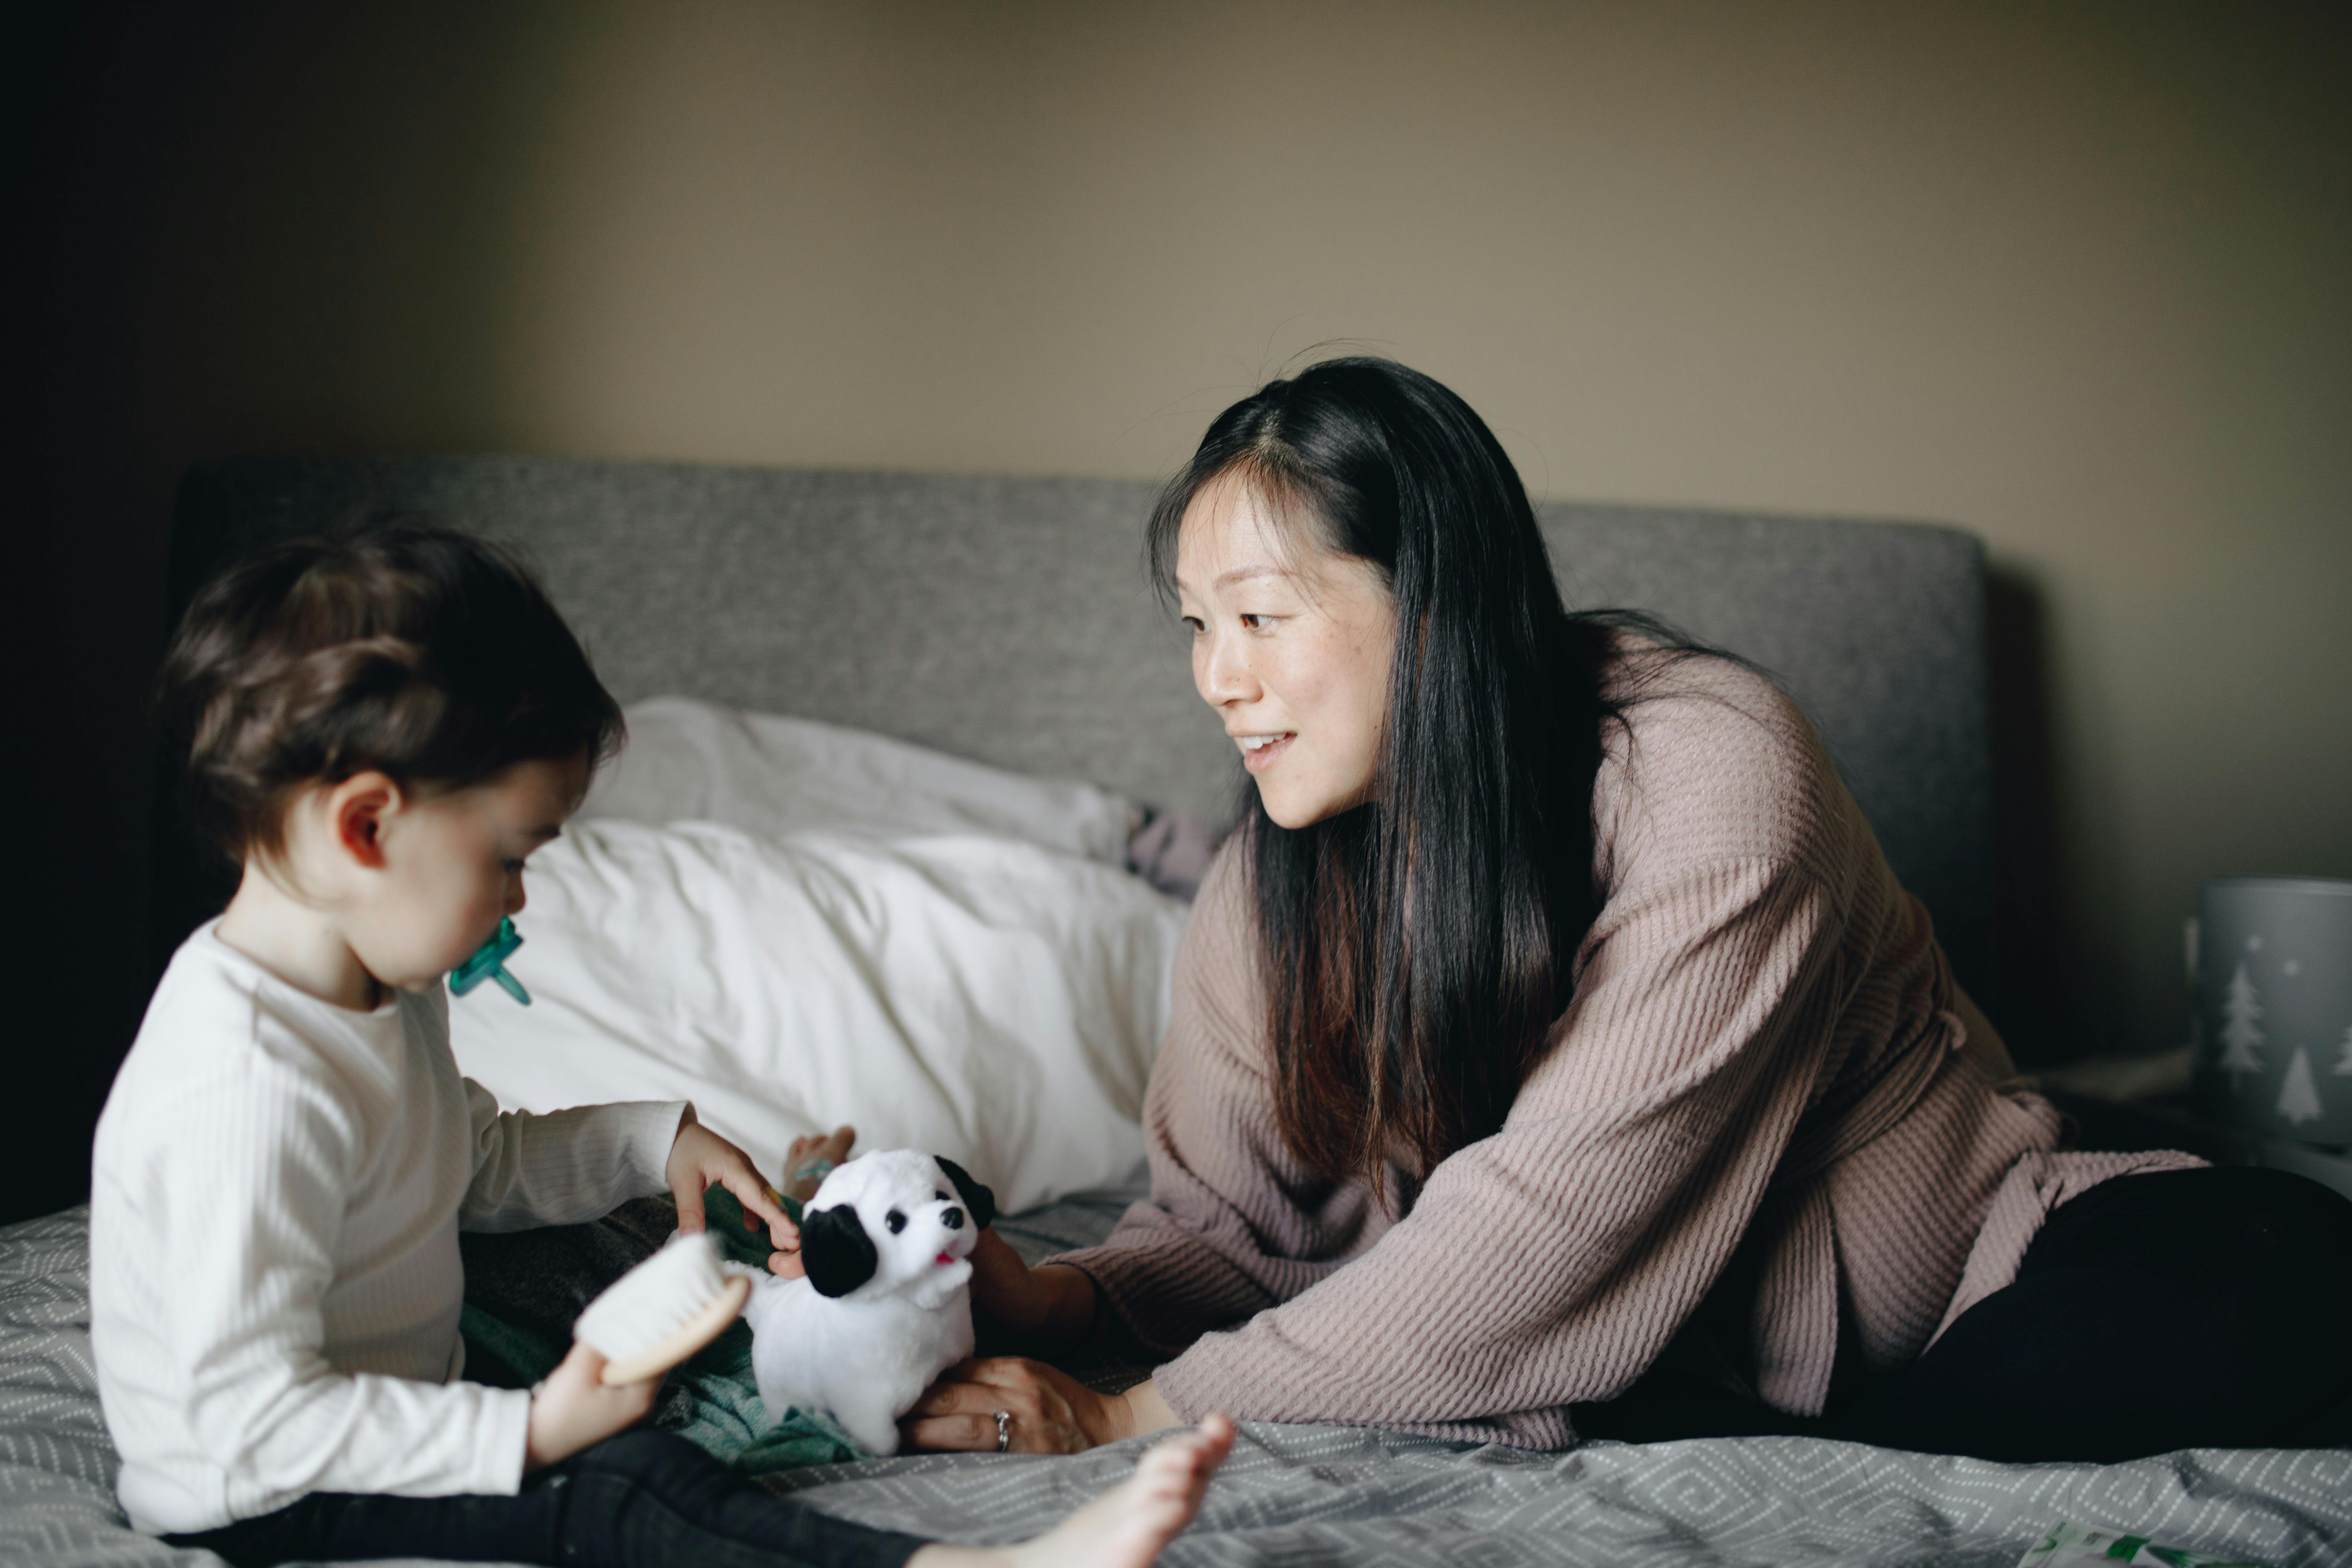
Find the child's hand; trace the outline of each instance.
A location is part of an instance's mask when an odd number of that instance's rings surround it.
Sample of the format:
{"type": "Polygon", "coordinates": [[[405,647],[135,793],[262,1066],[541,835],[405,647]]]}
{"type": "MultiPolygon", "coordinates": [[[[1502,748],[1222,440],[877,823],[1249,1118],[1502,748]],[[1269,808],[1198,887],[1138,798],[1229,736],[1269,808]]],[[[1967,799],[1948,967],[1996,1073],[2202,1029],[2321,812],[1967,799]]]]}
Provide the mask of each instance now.
{"type": "Polygon", "coordinates": [[[747,1216],[755,1215],[766,1223],[774,1247],[797,1256],[799,1233],[749,1158],[740,1148],[698,1123],[690,1109],[677,1133],[664,1174],[676,1198],[679,1231],[692,1233],[705,1229],[704,1193],[710,1184],[721,1184],[739,1200],[747,1216]]]}
{"type": "Polygon", "coordinates": [[[584,1342],[577,1342],[532,1397],[528,1427],[525,1471],[534,1470],[560,1461],[637,1423],[651,1411],[662,1380],[657,1376],[611,1387],[600,1382],[606,1358],[584,1342]]]}
{"type": "MultiPolygon", "coordinates": [[[[803,1135],[793,1140],[786,1154],[782,1173],[783,1193],[804,1207],[831,1167],[846,1160],[855,1139],[855,1129],[845,1124],[826,1134],[803,1135]]],[[[779,1244],[767,1261],[772,1272],[783,1279],[803,1278],[806,1270],[798,1251],[796,1235],[791,1242],[779,1244]]]]}

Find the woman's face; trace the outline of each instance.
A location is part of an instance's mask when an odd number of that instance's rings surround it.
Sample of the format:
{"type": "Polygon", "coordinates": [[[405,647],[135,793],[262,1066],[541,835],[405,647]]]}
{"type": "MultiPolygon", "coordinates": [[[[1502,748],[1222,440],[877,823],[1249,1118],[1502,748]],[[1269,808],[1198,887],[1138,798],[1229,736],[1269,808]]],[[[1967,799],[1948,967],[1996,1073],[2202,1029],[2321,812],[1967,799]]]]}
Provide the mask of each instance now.
{"type": "Polygon", "coordinates": [[[1176,576],[1180,611],[1192,634],[1192,673],[1201,696],[1216,710],[1256,783],[1268,817],[1285,828],[1299,829],[1366,802],[1372,791],[1394,641],[1393,601],[1378,569],[1367,562],[1326,552],[1298,529],[1284,530],[1270,518],[1253,487],[1236,480],[1219,480],[1205,488],[1187,510],[1179,534],[1176,576]]]}

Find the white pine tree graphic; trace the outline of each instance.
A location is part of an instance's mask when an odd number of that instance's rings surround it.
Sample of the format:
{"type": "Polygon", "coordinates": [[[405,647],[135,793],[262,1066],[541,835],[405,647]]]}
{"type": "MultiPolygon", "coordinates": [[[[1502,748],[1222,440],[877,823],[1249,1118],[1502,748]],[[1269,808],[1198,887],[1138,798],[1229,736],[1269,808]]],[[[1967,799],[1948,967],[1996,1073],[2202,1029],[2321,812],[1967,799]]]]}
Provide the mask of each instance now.
{"type": "Polygon", "coordinates": [[[2224,1006],[2225,1021],[2221,1035],[2224,1049],[2217,1064],[2231,1076],[2233,1089],[2242,1075],[2261,1073],[2263,1065],[2255,1049],[2265,1038],[2254,1021],[2264,1016],[2242,961],[2237,967],[2230,984],[2224,1006]]]}
{"type": "Polygon", "coordinates": [[[2307,1053],[2299,1045],[2295,1049],[2284,1079],[2277,1110],[2280,1116],[2297,1125],[2323,1115],[2323,1107],[2316,1091],[2307,1053]]]}
{"type": "Polygon", "coordinates": [[[2338,1076],[2352,1076],[2352,1025],[2347,1025],[2341,1047],[2341,1055],[2332,1072],[2338,1076]]]}

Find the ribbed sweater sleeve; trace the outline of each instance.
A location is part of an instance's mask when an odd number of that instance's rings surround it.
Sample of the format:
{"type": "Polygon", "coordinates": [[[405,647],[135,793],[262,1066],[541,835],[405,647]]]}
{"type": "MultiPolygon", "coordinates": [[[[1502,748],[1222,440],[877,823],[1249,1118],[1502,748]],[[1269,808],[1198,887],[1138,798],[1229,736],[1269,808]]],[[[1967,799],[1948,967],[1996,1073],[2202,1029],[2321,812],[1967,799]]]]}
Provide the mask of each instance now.
{"type": "Polygon", "coordinates": [[[671,1146],[689,1109],[688,1102],[626,1102],[571,1108],[545,1114],[500,1111],[493,1095],[469,1079],[464,1084],[472,1140],[472,1176],[459,1216],[466,1229],[494,1231],[584,1222],[601,1216],[628,1199],[667,1192],[665,1171],[671,1146]]]}
{"type": "Polygon", "coordinates": [[[1205,895],[1180,973],[1178,1011],[1146,1105],[1155,1191],[1103,1248],[1074,1256],[1133,1332],[1160,1349],[1255,1311],[1239,1330],[1208,1334],[1158,1373],[1159,1392],[1188,1419],[1216,1407],[1245,1418],[1397,1425],[1438,1431],[1496,1425],[1546,1446],[1570,1440],[1560,1405],[1614,1394],[1647,1365],[1717,1276],[1758,1203],[1820,1068],[1837,984],[1836,909],[1815,877],[1766,858],[1700,861],[1610,905],[1590,940],[1576,999],[1500,1131],[1440,1163],[1408,1215],[1351,1256],[1372,1220],[1360,1185],[1352,1198],[1300,1178],[1273,1127],[1261,1026],[1233,1006],[1255,996],[1223,962],[1246,941],[1245,913],[1232,867],[1205,895]]]}
{"type": "MultiPolygon", "coordinates": [[[[1499,1131],[1440,1161],[1402,1214],[1360,1179],[1332,1184],[1300,1170],[1276,1128],[1264,993],[1244,855],[1230,846],[1205,884],[1179,962],[1173,1017],[1145,1103],[1153,1197],[1130,1210],[1106,1246],[1063,1258],[1093,1277],[1111,1326],[1174,1358],[1157,1373],[1158,1390],[1180,1415],[1367,1424],[1547,1447],[1574,1440],[1566,1406],[1618,1394],[1651,1363],[1719,1278],[1774,1180],[1802,1117],[1848,1051],[1838,1026],[1857,982],[1855,902],[1877,850],[1801,715],[1766,682],[1725,661],[1699,660],[1670,670],[1676,691],[1641,702],[1612,741],[1595,789],[1596,879],[1605,902],[1576,958],[1574,994],[1499,1131]]],[[[1805,1328],[1837,1331],[1833,1279],[1825,1309],[1809,1293],[1805,1328]]]]}

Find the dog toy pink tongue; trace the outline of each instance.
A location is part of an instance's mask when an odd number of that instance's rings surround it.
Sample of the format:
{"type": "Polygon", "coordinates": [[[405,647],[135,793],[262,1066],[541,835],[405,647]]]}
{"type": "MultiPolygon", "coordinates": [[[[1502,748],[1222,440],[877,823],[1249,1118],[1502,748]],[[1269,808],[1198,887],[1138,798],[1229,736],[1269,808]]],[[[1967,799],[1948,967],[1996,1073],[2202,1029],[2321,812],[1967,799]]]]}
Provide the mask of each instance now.
{"type": "Polygon", "coordinates": [[[520,982],[503,967],[503,962],[523,944],[523,938],[517,932],[510,918],[502,918],[497,931],[448,975],[448,987],[453,994],[463,996],[474,989],[485,978],[493,980],[518,1003],[528,1006],[532,999],[520,982]]]}

